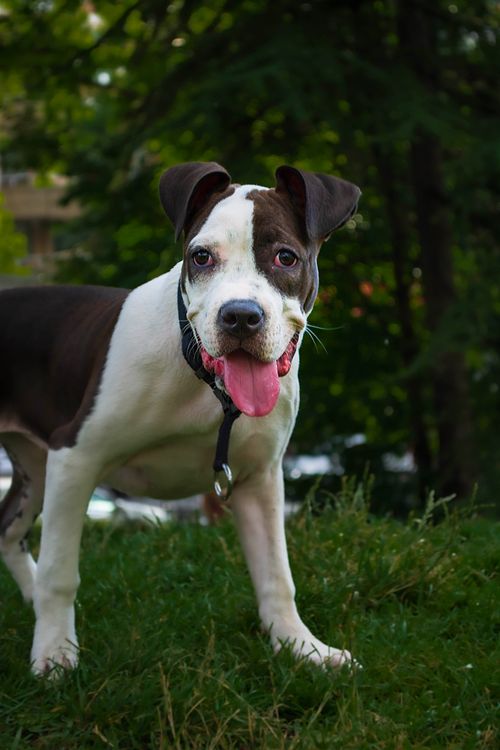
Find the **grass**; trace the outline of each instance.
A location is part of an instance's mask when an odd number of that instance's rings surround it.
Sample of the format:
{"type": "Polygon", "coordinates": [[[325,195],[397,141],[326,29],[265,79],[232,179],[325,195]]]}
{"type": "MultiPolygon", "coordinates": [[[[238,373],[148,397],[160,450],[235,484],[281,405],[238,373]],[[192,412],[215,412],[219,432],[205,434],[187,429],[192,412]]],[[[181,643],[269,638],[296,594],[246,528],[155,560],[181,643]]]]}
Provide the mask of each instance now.
{"type": "Polygon", "coordinates": [[[499,526],[468,514],[446,514],[438,524],[432,523],[433,509],[406,524],[369,516],[361,488],[350,484],[320,516],[312,513],[308,505],[288,526],[289,547],[300,613],[314,632],[332,645],[349,648],[364,665],[363,671],[331,673],[294,661],[286,651],[275,657],[259,628],[252,590],[231,522],[213,529],[192,524],[158,527],[90,525],[85,529],[81,568],[82,578],[77,615],[82,650],[80,667],[56,683],[31,678],[28,667],[33,618],[3,567],[0,571],[0,749],[90,750],[94,748],[199,750],[207,748],[326,749],[498,748],[498,583],[494,577],[499,558],[499,526]]]}

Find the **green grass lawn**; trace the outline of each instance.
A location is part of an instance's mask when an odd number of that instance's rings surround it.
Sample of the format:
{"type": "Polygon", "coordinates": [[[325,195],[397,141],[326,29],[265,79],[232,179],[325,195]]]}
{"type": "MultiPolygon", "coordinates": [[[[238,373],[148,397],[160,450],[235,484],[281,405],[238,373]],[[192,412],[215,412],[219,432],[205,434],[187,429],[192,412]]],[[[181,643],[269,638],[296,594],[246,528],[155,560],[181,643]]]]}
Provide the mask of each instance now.
{"type": "Polygon", "coordinates": [[[424,518],[406,523],[370,517],[357,491],[338,496],[336,507],[316,517],[305,508],[288,526],[289,547],[300,613],[316,635],[335,646],[349,648],[365,667],[362,671],[334,673],[293,661],[288,652],[275,656],[259,629],[251,586],[230,519],[217,529],[192,524],[152,527],[89,524],[85,530],[81,565],[82,583],[77,611],[82,666],[56,683],[33,678],[28,667],[33,618],[3,566],[0,571],[0,750],[19,748],[62,750],[119,749],[292,748],[498,748],[498,643],[499,595],[495,572],[499,559],[499,527],[490,521],[463,515],[447,517],[435,526],[424,518]]]}

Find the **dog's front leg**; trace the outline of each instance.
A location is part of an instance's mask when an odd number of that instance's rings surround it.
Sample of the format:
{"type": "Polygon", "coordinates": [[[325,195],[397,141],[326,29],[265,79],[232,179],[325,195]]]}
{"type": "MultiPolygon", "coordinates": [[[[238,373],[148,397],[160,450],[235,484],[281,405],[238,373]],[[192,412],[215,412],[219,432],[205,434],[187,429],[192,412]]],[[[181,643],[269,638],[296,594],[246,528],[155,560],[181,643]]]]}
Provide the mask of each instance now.
{"type": "Polygon", "coordinates": [[[74,602],[79,582],[78,564],[80,543],[85,514],[91,493],[95,485],[96,471],[75,449],[65,449],[50,451],[48,455],[42,525],[41,545],[35,581],[34,604],[36,619],[35,632],[32,650],[32,669],[35,674],[43,674],[58,666],[70,669],[76,665],[78,658],[78,646],[75,628],[74,602]]]}
{"type": "Polygon", "coordinates": [[[281,467],[275,466],[236,485],[232,499],[232,506],[240,538],[256,593],[261,621],[264,628],[269,632],[273,646],[277,652],[283,645],[288,644],[296,656],[306,658],[316,663],[336,667],[351,661],[351,653],[330,647],[315,638],[299,617],[295,602],[295,589],[289,565],[284,528],[284,487],[281,467]]]}

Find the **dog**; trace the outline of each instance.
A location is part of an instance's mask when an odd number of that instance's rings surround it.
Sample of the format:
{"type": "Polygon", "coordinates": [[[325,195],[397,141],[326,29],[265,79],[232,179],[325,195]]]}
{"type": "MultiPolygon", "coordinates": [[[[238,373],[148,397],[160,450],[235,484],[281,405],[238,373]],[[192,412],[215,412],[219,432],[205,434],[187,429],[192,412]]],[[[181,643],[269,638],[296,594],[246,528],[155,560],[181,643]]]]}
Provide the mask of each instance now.
{"type": "Polygon", "coordinates": [[[224,497],[232,488],[231,507],[258,602],[260,620],[276,651],[286,644],[297,657],[336,668],[353,660],[348,651],[328,646],[313,636],[298,614],[285,540],[282,460],[299,409],[298,350],[318,289],[317,256],[322,243],[355,213],[361,190],[348,181],[287,166],[277,168],[275,188],[233,184],[227,170],[213,162],[192,162],[171,167],[160,178],[160,200],[178,238],[184,233],[183,259],[168,272],[131,291],[93,286],[45,286],[5,290],[0,293],[0,440],[13,464],[13,482],[0,508],[0,551],[26,601],[33,601],[36,621],[31,657],[32,671],[40,675],[76,666],[78,658],[74,603],[79,583],[79,547],[87,505],[95,485],[103,482],[129,494],[170,499],[210,490],[213,464],[218,472],[216,490],[224,497]],[[36,564],[27,547],[27,534],[44,504],[40,553],[36,564]],[[217,447],[218,464],[212,461],[217,447]]]}

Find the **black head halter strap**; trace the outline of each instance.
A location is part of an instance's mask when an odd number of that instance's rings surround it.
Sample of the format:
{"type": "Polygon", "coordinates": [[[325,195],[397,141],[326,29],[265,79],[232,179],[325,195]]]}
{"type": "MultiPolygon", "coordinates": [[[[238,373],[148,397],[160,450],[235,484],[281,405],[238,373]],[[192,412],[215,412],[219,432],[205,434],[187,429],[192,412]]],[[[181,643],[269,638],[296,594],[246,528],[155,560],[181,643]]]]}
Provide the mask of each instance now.
{"type": "Polygon", "coordinates": [[[227,500],[232,492],[232,475],[228,461],[229,443],[232,425],[241,413],[234,404],[232,400],[216,383],[215,375],[205,370],[202,362],[199,345],[191,325],[187,319],[187,312],[182,295],[180,282],[177,295],[179,324],[181,333],[182,351],[186,361],[200,379],[207,383],[222,405],[224,416],[222,423],[219,429],[215,455],[213,464],[214,474],[214,490],[220,498],[227,500]],[[225,476],[225,487],[221,485],[219,478],[223,472],[225,476]]]}

